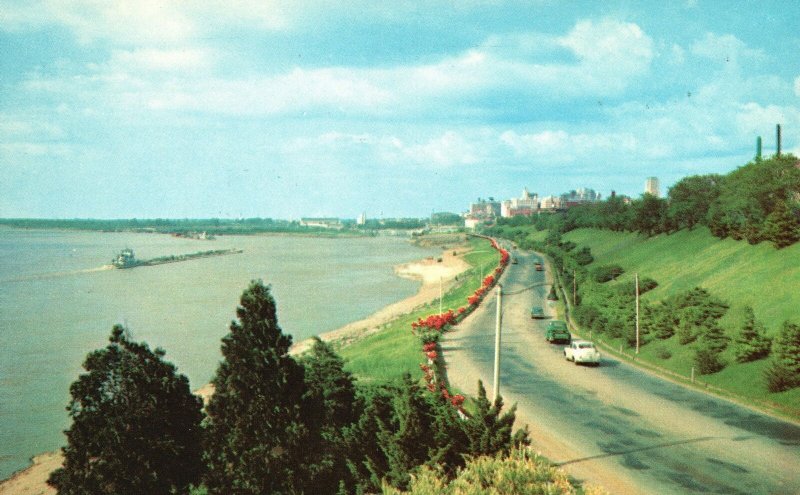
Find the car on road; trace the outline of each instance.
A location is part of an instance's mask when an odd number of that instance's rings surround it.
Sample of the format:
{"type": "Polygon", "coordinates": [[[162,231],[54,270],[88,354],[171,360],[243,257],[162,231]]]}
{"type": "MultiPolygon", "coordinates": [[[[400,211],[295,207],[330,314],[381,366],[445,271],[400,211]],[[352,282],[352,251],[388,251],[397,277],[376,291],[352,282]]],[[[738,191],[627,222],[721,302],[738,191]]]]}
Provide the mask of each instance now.
{"type": "Polygon", "coordinates": [[[539,306],[533,306],[531,309],[531,318],[534,319],[541,319],[545,318],[545,314],[543,308],[539,306]]]}
{"type": "Polygon", "coordinates": [[[568,329],[566,322],[559,320],[553,320],[548,323],[546,331],[545,338],[549,343],[560,342],[570,343],[571,339],[571,335],[568,329]]]}
{"type": "Polygon", "coordinates": [[[542,262],[537,261],[536,263],[535,261],[535,267],[536,271],[543,271],[544,269],[542,262]]]}
{"type": "Polygon", "coordinates": [[[566,360],[574,362],[575,364],[584,363],[588,363],[596,365],[600,365],[600,354],[599,352],[591,341],[581,340],[576,339],[571,342],[569,346],[564,348],[564,355],[566,360]]]}
{"type": "Polygon", "coordinates": [[[518,264],[518,259],[515,257],[513,257],[512,260],[512,264],[518,264]]]}

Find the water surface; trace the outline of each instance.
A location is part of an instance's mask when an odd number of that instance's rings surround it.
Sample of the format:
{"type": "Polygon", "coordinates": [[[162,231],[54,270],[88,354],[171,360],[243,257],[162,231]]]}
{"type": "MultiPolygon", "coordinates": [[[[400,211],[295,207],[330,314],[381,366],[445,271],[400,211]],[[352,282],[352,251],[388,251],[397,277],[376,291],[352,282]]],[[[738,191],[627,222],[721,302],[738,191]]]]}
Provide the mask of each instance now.
{"type": "Polygon", "coordinates": [[[151,234],[24,230],[0,228],[0,480],[26,465],[32,455],[59,448],[65,441],[61,431],[70,425],[64,408],[69,399],[68,388],[82,370],[81,363],[89,351],[105,346],[113,324],[126,323],[134,338],[165,349],[167,358],[189,377],[194,389],[210,381],[220,359],[220,340],[227,332],[241,294],[251,280],[260,279],[272,285],[281,327],[298,341],[370,315],[382,307],[415,293],[419,283],[395,277],[391,266],[434,254],[398,238],[322,238],[279,236],[223,236],[214,241],[201,241],[151,234]],[[241,248],[243,253],[126,270],[102,269],[118,251],[129,246],[142,259],[216,249],[241,248]]]}

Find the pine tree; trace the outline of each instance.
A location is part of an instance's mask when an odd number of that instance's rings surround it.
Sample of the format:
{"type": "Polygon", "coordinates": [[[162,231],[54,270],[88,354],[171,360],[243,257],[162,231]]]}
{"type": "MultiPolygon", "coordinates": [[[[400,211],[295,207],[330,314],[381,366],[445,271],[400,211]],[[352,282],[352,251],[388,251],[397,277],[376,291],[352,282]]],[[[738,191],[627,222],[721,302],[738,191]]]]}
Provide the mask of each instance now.
{"type": "Polygon", "coordinates": [[[777,249],[783,248],[793,244],[800,240],[800,220],[797,213],[792,211],[785,202],[779,201],[772,212],[766,218],[763,229],[763,237],[772,241],[777,249]]]}
{"type": "Polygon", "coordinates": [[[788,390],[800,386],[800,325],[789,322],[785,322],[779,335],[773,345],[773,360],[771,366],[767,369],[765,374],[768,388],[771,392],[778,392],[788,390]]]}
{"type": "Polygon", "coordinates": [[[745,320],[740,332],[735,341],[735,357],[737,362],[744,363],[760,359],[766,357],[770,351],[771,339],[765,335],[765,327],[756,319],[752,308],[748,306],[744,307],[745,315],[745,320]]]}
{"type": "Polygon", "coordinates": [[[315,337],[312,349],[299,360],[305,370],[304,422],[309,429],[309,439],[314,448],[308,450],[308,455],[303,467],[305,473],[302,477],[303,493],[336,493],[341,483],[345,488],[354,486],[355,482],[347,467],[347,462],[349,453],[345,438],[346,430],[352,427],[357,418],[354,408],[356,394],[354,380],[351,374],[344,370],[344,361],[338,356],[330,345],[315,337]]]}
{"type": "Polygon", "coordinates": [[[507,454],[513,445],[526,445],[530,443],[527,427],[512,434],[512,430],[515,419],[516,406],[512,406],[508,412],[501,414],[503,406],[503,398],[499,396],[493,405],[488,399],[482,381],[478,381],[478,396],[475,402],[476,410],[472,417],[467,420],[465,424],[466,433],[469,441],[469,454],[473,456],[490,455],[501,453],[507,454]]]}
{"type": "Polygon", "coordinates": [[[210,494],[231,494],[229,495],[296,492],[304,459],[304,453],[309,451],[308,432],[302,417],[302,398],[305,393],[303,368],[288,355],[292,337],[283,334],[277,322],[275,302],[269,288],[260,281],[253,281],[243,294],[237,311],[238,321],[231,322],[230,333],[222,339],[222,352],[224,359],[220,364],[213,380],[215,392],[207,408],[207,429],[205,454],[208,470],[204,480],[210,494]]]}
{"type": "Polygon", "coordinates": [[[400,489],[405,489],[410,481],[410,473],[414,468],[423,464],[430,458],[430,451],[434,446],[434,433],[432,429],[435,414],[422,389],[412,381],[409,374],[405,374],[399,395],[394,402],[397,429],[393,431],[384,430],[380,434],[378,439],[385,452],[389,468],[386,474],[387,481],[392,485],[400,489]]]}
{"type": "Polygon", "coordinates": [[[52,473],[48,481],[61,494],[173,494],[188,493],[189,485],[198,481],[202,472],[201,427],[201,400],[190,392],[188,378],[177,373],[174,365],[163,360],[164,350],[151,351],[147,345],[130,341],[123,326],[115,325],[112,331],[109,345],[88,355],[83,365],[86,372],[69,388],[72,398],[67,409],[74,423],[66,432],[68,444],[64,449],[64,465],[52,473]]]}

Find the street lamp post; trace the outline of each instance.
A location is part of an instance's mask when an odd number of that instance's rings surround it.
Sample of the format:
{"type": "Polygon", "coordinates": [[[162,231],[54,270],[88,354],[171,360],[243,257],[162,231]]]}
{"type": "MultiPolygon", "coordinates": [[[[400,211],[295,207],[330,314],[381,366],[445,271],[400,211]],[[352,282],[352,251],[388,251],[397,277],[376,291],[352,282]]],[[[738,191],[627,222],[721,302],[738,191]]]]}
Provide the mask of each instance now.
{"type": "Polygon", "coordinates": [[[502,316],[502,285],[498,283],[497,286],[497,301],[496,322],[495,341],[494,364],[493,392],[492,403],[495,404],[499,393],[500,352],[502,316]]]}

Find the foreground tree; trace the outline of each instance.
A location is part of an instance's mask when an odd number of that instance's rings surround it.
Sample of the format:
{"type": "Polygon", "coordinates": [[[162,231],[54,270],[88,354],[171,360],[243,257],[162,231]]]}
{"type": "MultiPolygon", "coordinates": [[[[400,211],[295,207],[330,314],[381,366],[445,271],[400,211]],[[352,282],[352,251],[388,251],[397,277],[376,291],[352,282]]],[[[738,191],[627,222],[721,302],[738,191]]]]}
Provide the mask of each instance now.
{"type": "Polygon", "coordinates": [[[344,360],[338,356],[330,345],[315,337],[312,349],[299,360],[305,371],[305,389],[303,413],[305,423],[309,430],[309,438],[314,448],[308,449],[301,489],[306,493],[336,493],[341,487],[350,492],[357,482],[348,469],[348,458],[350,453],[347,443],[347,434],[358,418],[355,408],[356,396],[355,380],[350,373],[344,370],[344,360]]]}
{"type": "Polygon", "coordinates": [[[253,281],[243,294],[237,311],[238,321],[231,322],[230,333],[222,339],[222,361],[213,380],[215,392],[207,408],[208,413],[205,457],[208,468],[205,480],[209,493],[230,495],[299,492],[298,484],[303,479],[304,453],[315,447],[308,444],[308,432],[302,417],[302,399],[305,390],[303,368],[288,355],[292,337],[283,334],[277,322],[275,302],[269,288],[260,281],[253,281]]]}
{"type": "Polygon", "coordinates": [[[66,431],[68,445],[63,448],[65,465],[52,473],[47,482],[62,494],[173,494],[188,493],[189,485],[199,480],[202,470],[201,451],[201,400],[190,393],[188,378],[176,373],[175,366],[163,360],[164,350],[151,351],[147,345],[130,341],[123,326],[113,326],[109,345],[88,355],[83,366],[87,372],[69,387],[72,398],[67,408],[74,424],[66,431]]]}

